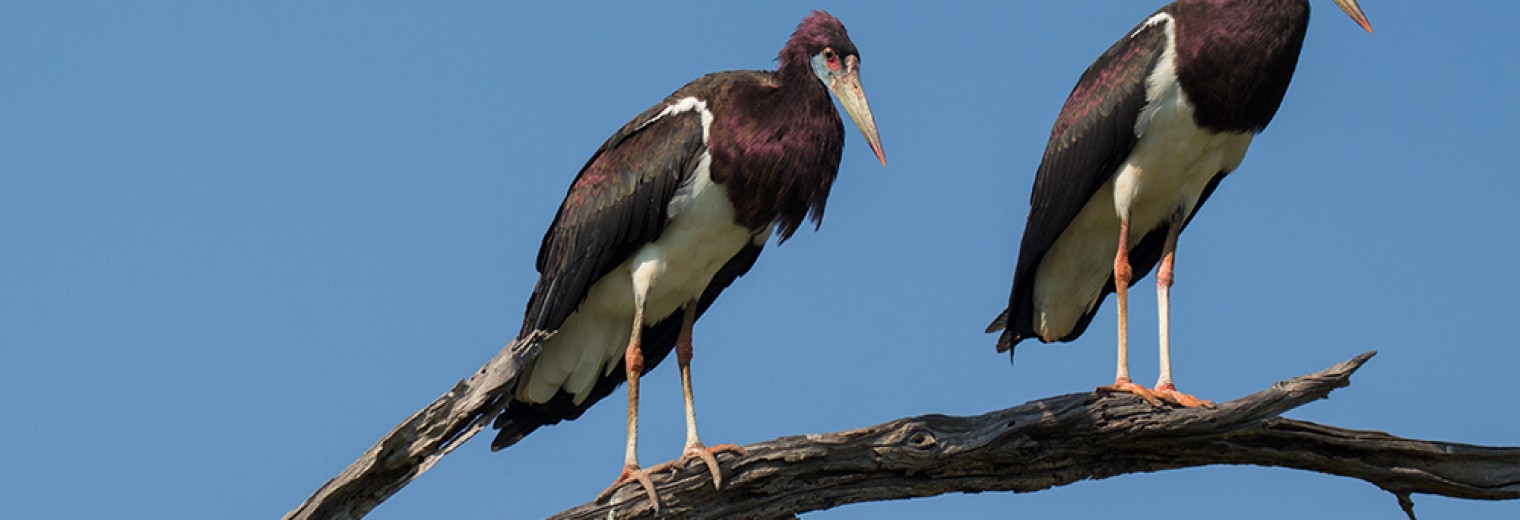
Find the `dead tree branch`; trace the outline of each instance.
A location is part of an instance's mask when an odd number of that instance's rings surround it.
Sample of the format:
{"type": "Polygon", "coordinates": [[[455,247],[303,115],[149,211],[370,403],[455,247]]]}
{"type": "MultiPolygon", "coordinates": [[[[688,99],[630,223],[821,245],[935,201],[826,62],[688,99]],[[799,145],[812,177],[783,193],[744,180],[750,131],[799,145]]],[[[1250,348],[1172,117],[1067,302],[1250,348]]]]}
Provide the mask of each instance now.
{"type": "MultiPolygon", "coordinates": [[[[725,478],[722,491],[716,491],[701,465],[654,476],[664,515],[676,518],[776,518],[858,502],[891,500],[959,492],[1003,491],[1030,492],[1090,479],[1215,464],[1277,466],[1358,478],[1393,493],[1408,515],[1414,517],[1409,494],[1420,493],[1471,499],[1500,500],[1520,498],[1520,448],[1500,448],[1406,439],[1379,432],[1357,431],[1280,418],[1281,413],[1327,396],[1334,389],[1349,385],[1349,376],[1375,353],[1369,352],[1323,371],[1281,382],[1264,391],[1220,405],[1217,409],[1156,409],[1129,395],[1072,394],[1045,399],[974,417],[920,416],[844,432],[788,437],[746,446],[746,457],[723,456],[725,478]]],[[[654,507],[635,486],[626,486],[604,503],[589,503],[561,513],[556,518],[624,518],[654,515],[654,507]]]]}
{"type": "Polygon", "coordinates": [[[476,434],[500,412],[503,406],[504,389],[515,382],[521,366],[535,357],[547,335],[536,333],[506,346],[471,377],[456,384],[454,388],[395,427],[347,468],[320,488],[298,507],[285,515],[285,520],[310,519],[359,519],[430,468],[441,458],[476,434]]]}
{"type": "MultiPolygon", "coordinates": [[[[920,416],[844,432],[787,437],[748,446],[745,457],[723,456],[725,478],[723,491],[715,491],[703,467],[690,467],[654,476],[664,515],[683,518],[774,518],[858,502],[891,500],[956,492],[1006,491],[1031,492],[1088,479],[1216,464],[1276,466],[1358,478],[1393,493],[1412,519],[1414,492],[1488,501],[1520,498],[1520,448],[1488,447],[1400,438],[1385,433],[1351,430],[1282,418],[1281,414],[1349,384],[1349,376],[1374,354],[1370,352],[1318,373],[1298,377],[1211,410],[1153,408],[1134,397],[1075,394],[1053,397],[974,417],[920,416]]],[[[545,336],[535,335],[512,343],[473,375],[390,431],[361,457],[284,518],[359,519],[486,426],[503,407],[504,390],[514,383],[521,366],[535,357],[545,336]]],[[[630,485],[603,503],[586,504],[558,514],[557,518],[623,518],[653,515],[654,507],[630,485]]]]}

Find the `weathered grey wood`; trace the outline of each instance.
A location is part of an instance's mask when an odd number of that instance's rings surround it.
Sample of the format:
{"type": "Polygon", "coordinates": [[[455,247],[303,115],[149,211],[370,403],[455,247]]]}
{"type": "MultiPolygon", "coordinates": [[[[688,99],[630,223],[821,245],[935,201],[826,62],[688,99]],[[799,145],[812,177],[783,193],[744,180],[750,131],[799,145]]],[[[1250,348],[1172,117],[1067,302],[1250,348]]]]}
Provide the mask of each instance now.
{"type": "MultiPolygon", "coordinates": [[[[1349,384],[1349,376],[1375,353],[1369,352],[1323,371],[1281,382],[1264,391],[1220,405],[1217,409],[1156,409],[1129,395],[1072,394],[1040,400],[974,417],[920,416],[844,432],[788,437],[746,446],[747,456],[723,455],[724,488],[717,492],[701,465],[655,475],[662,515],[675,518],[777,518],[851,503],[920,497],[955,492],[1007,491],[1032,492],[1087,479],[1215,464],[1281,466],[1357,478],[1394,493],[1412,518],[1411,492],[1463,498],[1497,500],[1520,498],[1520,448],[1495,448],[1398,438],[1384,433],[1349,430],[1277,417],[1290,409],[1326,397],[1332,390],[1349,384]]],[[[653,515],[653,506],[635,485],[621,488],[605,503],[589,503],[561,513],[554,518],[625,518],[653,515]]]]}
{"type": "MultiPolygon", "coordinates": [[[[974,417],[922,416],[844,432],[788,437],[747,446],[746,457],[724,456],[725,489],[715,492],[704,468],[692,467],[654,475],[665,516],[685,518],[775,518],[857,502],[890,500],[955,492],[1006,491],[1031,492],[1088,479],[1214,464],[1278,466],[1358,478],[1393,493],[1412,519],[1414,492],[1463,498],[1497,500],[1520,498],[1520,448],[1499,448],[1406,439],[1379,432],[1350,430],[1278,417],[1284,412],[1320,398],[1349,383],[1349,376],[1374,354],[1370,352],[1323,371],[1281,382],[1266,390],[1219,406],[1216,410],[1156,409],[1129,395],[1072,394],[1044,399],[974,417]]],[[[487,425],[501,409],[505,389],[515,381],[520,367],[534,357],[546,335],[536,335],[511,343],[474,375],[390,431],[360,458],[284,518],[359,519],[487,425]]],[[[602,504],[586,504],[557,515],[565,518],[623,518],[652,515],[654,507],[634,486],[627,486],[602,504]]]]}
{"type": "Polygon", "coordinates": [[[285,515],[284,519],[358,519],[427,470],[442,457],[477,433],[501,411],[506,388],[515,382],[521,366],[536,357],[546,334],[536,333],[507,345],[471,377],[456,384],[454,388],[395,427],[337,476],[327,482],[298,507],[285,515]]]}

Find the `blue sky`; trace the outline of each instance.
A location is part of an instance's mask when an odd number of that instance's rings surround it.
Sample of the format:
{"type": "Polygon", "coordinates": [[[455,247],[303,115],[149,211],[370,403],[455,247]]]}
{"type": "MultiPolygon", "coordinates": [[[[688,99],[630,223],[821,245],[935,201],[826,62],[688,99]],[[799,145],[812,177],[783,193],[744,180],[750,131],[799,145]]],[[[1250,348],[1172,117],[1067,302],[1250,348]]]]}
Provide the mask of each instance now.
{"type": "MultiPolygon", "coordinates": [[[[270,518],[286,512],[398,422],[472,372],[513,337],[533,281],[537,245],[577,168],[610,132],[685,82],[709,71],[765,68],[810,7],[840,16],[861,50],[865,83],[890,163],[882,169],[852,127],[824,226],[774,248],[697,324],[695,377],[704,440],[746,444],[785,435],[846,429],[922,413],[973,414],[1107,383],[1113,378],[1113,302],[1074,344],[1024,344],[1012,366],[981,330],[1005,303],[1030,183],[1053,117],[1084,67],[1161,2],[1103,1],[940,5],[782,1],[739,5],[702,3],[530,5],[468,2],[429,7],[391,3],[32,3],[6,6],[0,20],[0,441],[1,518],[270,518]]],[[[1520,4],[1495,1],[1428,3],[1366,1],[1376,33],[1369,35],[1320,0],[1296,79],[1276,120],[1182,238],[1173,304],[1174,370],[1182,390],[1226,401],[1374,348],[1382,352],[1333,398],[1292,412],[1291,417],[1412,437],[1497,445],[1520,445],[1520,412],[1501,405],[1520,366],[1515,163],[1520,162],[1520,48],[1513,40],[1520,4]]],[[[1249,467],[1196,469],[1088,482],[1031,495],[989,493],[845,507],[808,518],[919,518],[940,512],[958,517],[1389,518],[1399,515],[1393,497],[1359,481],[1288,470],[1249,467]]],[[[593,498],[622,464],[624,403],[607,399],[578,421],[542,430],[512,449],[490,454],[483,434],[375,511],[370,518],[541,517],[593,498]]],[[[646,378],[640,458],[650,464],[676,457],[684,439],[677,371],[663,365],[646,378]]],[[[1147,385],[1156,377],[1153,284],[1133,291],[1131,371],[1147,385]]],[[[1520,505],[1415,497],[1427,518],[1516,518],[1520,505]]]]}

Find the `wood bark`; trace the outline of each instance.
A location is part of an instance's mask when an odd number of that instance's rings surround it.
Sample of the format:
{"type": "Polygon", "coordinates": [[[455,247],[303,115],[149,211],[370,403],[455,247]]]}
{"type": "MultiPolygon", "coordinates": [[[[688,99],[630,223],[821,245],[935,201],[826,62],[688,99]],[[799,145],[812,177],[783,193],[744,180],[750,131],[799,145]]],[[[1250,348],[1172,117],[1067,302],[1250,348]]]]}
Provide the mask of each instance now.
{"type": "Polygon", "coordinates": [[[548,334],[536,333],[510,343],[468,379],[460,381],[449,391],[395,427],[338,475],[327,482],[296,508],[283,517],[287,520],[326,519],[348,520],[360,518],[430,468],[437,461],[480,431],[503,409],[510,385],[514,384],[522,366],[536,357],[548,334]]]}
{"type": "MultiPolygon", "coordinates": [[[[959,492],[1007,491],[1032,492],[1089,479],[1197,466],[1224,464],[1286,467],[1357,478],[1393,493],[1406,513],[1413,519],[1413,492],[1471,499],[1503,500],[1520,498],[1520,448],[1496,448],[1399,438],[1385,433],[1351,430],[1278,417],[1288,410],[1327,396],[1334,389],[1349,385],[1349,376],[1375,353],[1369,352],[1323,371],[1281,382],[1268,389],[1211,409],[1154,408],[1133,395],[1072,394],[1044,399],[974,417],[925,415],[842,432],[781,438],[748,446],[744,457],[721,456],[725,476],[722,490],[715,491],[705,469],[697,465],[654,476],[662,516],[674,518],[782,518],[850,503],[891,500],[959,492]]],[[[654,517],[656,508],[636,485],[624,486],[603,503],[590,503],[556,514],[557,519],[654,517]]]]}
{"type": "MultiPolygon", "coordinates": [[[[925,415],[842,432],[786,437],[747,446],[745,456],[719,455],[725,476],[721,490],[715,490],[705,467],[697,464],[652,475],[660,500],[657,510],[637,485],[626,485],[604,501],[588,503],[559,513],[555,518],[781,518],[851,503],[892,500],[957,492],[1007,491],[1032,492],[1089,479],[1196,466],[1223,464],[1287,467],[1361,479],[1392,493],[1410,518],[1414,517],[1412,494],[1421,493],[1471,499],[1504,500],[1520,498],[1520,448],[1479,446],[1402,438],[1380,432],[1358,431],[1281,418],[1281,413],[1327,396],[1332,390],[1348,385],[1350,375],[1374,355],[1371,351],[1325,370],[1281,382],[1268,389],[1209,409],[1154,408],[1132,395],[1071,394],[1043,399],[973,417],[925,415]]],[[[391,431],[352,465],[285,518],[360,518],[487,424],[500,411],[502,391],[515,380],[516,368],[536,354],[542,336],[515,342],[473,376],[391,431]]]]}

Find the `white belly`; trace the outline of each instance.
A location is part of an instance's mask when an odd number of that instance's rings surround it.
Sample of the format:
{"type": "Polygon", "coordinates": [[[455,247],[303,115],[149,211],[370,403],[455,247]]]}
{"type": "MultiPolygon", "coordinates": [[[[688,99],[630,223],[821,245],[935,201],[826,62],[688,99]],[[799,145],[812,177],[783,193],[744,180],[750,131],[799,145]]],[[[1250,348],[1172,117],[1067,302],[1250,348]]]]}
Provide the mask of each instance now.
{"type": "Polygon", "coordinates": [[[1168,87],[1147,116],[1144,131],[1133,152],[1115,175],[1099,189],[1049,250],[1038,268],[1033,291],[1035,329],[1045,342],[1068,336],[1080,318],[1096,305],[1112,272],[1117,249],[1120,212],[1128,211],[1131,221],[1127,244],[1132,249],[1144,235],[1167,223],[1173,214],[1191,215],[1204,188],[1215,175],[1235,169],[1240,164],[1253,137],[1251,133],[1212,133],[1193,124],[1193,110],[1179,89],[1168,87]]]}
{"type": "Polygon", "coordinates": [[[713,183],[708,175],[709,159],[703,158],[691,182],[682,187],[669,206],[670,221],[657,241],[646,245],[591,287],[584,301],[565,321],[554,337],[546,342],[525,383],[518,388],[518,399],[542,404],[561,391],[573,394],[575,403],[581,403],[599,378],[611,372],[624,355],[633,328],[635,293],[642,294],[645,300],[643,326],[658,323],[700,297],[717,271],[749,242],[762,243],[769,235],[771,227],[755,232],[734,224],[734,210],[723,186],[713,183]]]}

